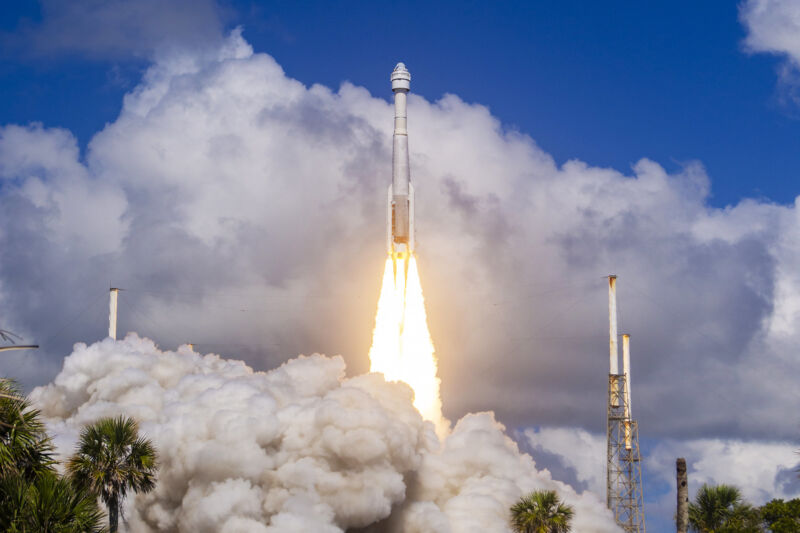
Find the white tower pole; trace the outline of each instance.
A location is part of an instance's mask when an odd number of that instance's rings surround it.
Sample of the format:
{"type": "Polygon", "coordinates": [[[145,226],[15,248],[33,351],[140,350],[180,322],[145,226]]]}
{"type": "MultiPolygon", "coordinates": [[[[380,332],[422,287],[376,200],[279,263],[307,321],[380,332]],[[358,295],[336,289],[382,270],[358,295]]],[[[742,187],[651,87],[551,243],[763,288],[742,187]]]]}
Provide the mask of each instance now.
{"type": "MultiPolygon", "coordinates": [[[[618,361],[619,357],[618,353],[617,314],[616,287],[616,275],[608,275],[609,285],[609,301],[608,305],[609,313],[609,373],[612,375],[618,375],[619,371],[618,366],[618,361]]],[[[612,392],[611,402],[615,408],[619,405],[618,383],[615,382],[612,392]]]]}
{"type": "Polygon", "coordinates": [[[116,288],[110,288],[109,313],[109,325],[108,336],[112,339],[116,340],[117,328],[118,293],[120,289],[116,288]]]}
{"type": "Polygon", "coordinates": [[[625,403],[624,401],[625,410],[625,446],[626,450],[632,450],[632,432],[631,423],[632,419],[631,410],[631,403],[630,356],[630,335],[623,334],[623,355],[624,389],[625,403]]]}
{"type": "Polygon", "coordinates": [[[608,275],[609,285],[609,347],[610,363],[609,370],[610,374],[618,374],[618,353],[617,312],[616,289],[616,275],[608,275]]]}
{"type": "Polygon", "coordinates": [[[630,356],[630,334],[623,334],[623,370],[625,377],[625,404],[626,410],[625,414],[628,419],[632,419],[631,408],[631,379],[630,356]]]}

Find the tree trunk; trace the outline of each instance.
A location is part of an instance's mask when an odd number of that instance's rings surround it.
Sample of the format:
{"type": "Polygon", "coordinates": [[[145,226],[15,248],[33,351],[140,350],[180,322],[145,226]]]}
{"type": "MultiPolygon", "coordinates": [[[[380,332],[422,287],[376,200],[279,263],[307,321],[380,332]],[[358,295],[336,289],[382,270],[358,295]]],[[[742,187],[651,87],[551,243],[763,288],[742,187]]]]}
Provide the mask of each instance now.
{"type": "Polygon", "coordinates": [[[118,529],[119,511],[119,502],[115,499],[110,502],[108,506],[109,510],[109,533],[117,533],[118,529]]]}
{"type": "Polygon", "coordinates": [[[686,462],[684,458],[678,458],[676,462],[677,482],[677,509],[676,524],[678,533],[687,533],[688,527],[688,480],[686,462]]]}

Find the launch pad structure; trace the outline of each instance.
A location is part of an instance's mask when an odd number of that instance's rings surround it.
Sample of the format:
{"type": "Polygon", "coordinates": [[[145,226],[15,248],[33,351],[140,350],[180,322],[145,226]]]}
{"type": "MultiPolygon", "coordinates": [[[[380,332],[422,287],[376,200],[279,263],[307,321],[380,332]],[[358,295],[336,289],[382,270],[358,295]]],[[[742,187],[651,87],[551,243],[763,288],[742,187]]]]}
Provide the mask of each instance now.
{"type": "MultiPolygon", "coordinates": [[[[638,440],[638,427],[637,422],[625,416],[626,404],[623,393],[622,398],[616,407],[609,400],[608,409],[607,452],[607,506],[613,512],[616,523],[626,532],[646,533],[643,510],[643,494],[641,480],[641,457],[638,440]]],[[[626,384],[622,374],[613,375],[609,374],[609,398],[624,391],[626,384]]]]}
{"type": "Polygon", "coordinates": [[[638,435],[638,424],[632,417],[631,394],[630,335],[623,335],[623,372],[619,374],[618,363],[616,281],[616,276],[609,275],[609,341],[610,369],[608,378],[607,431],[607,507],[612,511],[616,524],[627,533],[646,533],[645,520],[643,509],[643,494],[641,474],[641,458],[638,435]]]}

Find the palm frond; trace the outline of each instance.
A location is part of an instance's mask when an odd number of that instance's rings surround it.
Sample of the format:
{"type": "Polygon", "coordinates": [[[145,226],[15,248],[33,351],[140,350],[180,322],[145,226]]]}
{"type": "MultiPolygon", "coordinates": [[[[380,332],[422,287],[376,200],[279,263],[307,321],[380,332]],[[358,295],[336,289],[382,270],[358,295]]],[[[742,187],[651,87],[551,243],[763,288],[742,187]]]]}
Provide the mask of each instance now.
{"type": "Polygon", "coordinates": [[[522,497],[511,509],[511,521],[512,529],[518,533],[566,533],[570,531],[571,522],[575,512],[572,507],[561,502],[556,491],[538,490],[522,497]]]}

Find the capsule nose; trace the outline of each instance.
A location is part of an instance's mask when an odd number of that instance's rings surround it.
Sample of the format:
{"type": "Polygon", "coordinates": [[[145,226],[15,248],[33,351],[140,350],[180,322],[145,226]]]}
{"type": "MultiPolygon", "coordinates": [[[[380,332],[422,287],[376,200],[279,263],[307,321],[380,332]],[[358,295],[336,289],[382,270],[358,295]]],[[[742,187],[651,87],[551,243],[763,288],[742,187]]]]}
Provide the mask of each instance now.
{"type": "Polygon", "coordinates": [[[410,88],[410,83],[411,77],[410,73],[402,62],[401,62],[396,65],[391,75],[392,89],[395,91],[399,90],[404,91],[408,91],[410,88]]]}

